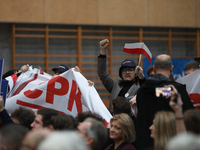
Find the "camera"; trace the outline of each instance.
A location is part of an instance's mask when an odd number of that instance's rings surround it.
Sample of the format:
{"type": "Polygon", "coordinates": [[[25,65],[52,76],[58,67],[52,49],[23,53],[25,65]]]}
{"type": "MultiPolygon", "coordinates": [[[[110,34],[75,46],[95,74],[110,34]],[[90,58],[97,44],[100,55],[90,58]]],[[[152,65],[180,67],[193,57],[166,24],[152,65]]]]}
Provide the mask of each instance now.
{"type": "Polygon", "coordinates": [[[171,92],[171,87],[156,87],[155,92],[157,97],[160,97],[161,94],[163,97],[167,97],[171,96],[170,90],[171,92]]]}

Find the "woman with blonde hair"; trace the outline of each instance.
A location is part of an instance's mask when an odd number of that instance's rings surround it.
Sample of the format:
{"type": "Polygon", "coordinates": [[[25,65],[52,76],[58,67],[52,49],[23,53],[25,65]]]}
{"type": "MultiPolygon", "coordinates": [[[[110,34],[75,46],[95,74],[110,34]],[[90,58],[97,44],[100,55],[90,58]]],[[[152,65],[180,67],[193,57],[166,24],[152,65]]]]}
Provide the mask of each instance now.
{"type": "Polygon", "coordinates": [[[154,140],[154,149],[157,150],[162,150],[166,147],[165,146],[169,140],[170,139],[176,135],[176,120],[175,116],[173,112],[165,111],[160,111],[156,113],[154,118],[153,123],[150,127],[149,129],[151,130],[151,135],[150,135],[154,140]]]}
{"type": "Polygon", "coordinates": [[[134,125],[132,120],[127,114],[123,113],[115,115],[114,116],[110,122],[110,137],[114,142],[115,143],[110,145],[104,150],[135,150],[135,148],[132,144],[135,140],[135,130],[134,125]]]}

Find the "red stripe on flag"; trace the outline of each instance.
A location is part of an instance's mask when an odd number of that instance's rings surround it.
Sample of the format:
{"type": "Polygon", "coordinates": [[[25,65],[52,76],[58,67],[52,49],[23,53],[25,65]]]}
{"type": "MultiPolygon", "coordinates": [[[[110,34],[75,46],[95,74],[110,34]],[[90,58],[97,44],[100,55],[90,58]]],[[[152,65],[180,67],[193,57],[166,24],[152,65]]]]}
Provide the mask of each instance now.
{"type": "Polygon", "coordinates": [[[13,81],[13,85],[15,85],[17,78],[17,74],[12,74],[14,75],[11,75],[13,81]]]}
{"type": "Polygon", "coordinates": [[[107,127],[109,123],[104,119],[103,122],[106,127],[107,127]]]}
{"type": "Polygon", "coordinates": [[[147,52],[143,49],[142,48],[138,48],[130,49],[124,48],[123,51],[131,54],[143,54],[150,62],[151,64],[151,58],[147,52]]]}
{"type": "MultiPolygon", "coordinates": [[[[28,107],[36,109],[38,109],[47,108],[39,105],[33,104],[19,100],[17,100],[16,104],[28,107]]],[[[56,110],[57,111],[60,113],[65,114],[64,112],[56,110]]]]}
{"type": "Polygon", "coordinates": [[[18,87],[12,95],[13,96],[20,93],[21,91],[21,89],[22,91],[24,87],[31,82],[37,79],[38,75],[39,74],[35,74],[33,79],[31,79],[25,82],[18,87]]]}
{"type": "Polygon", "coordinates": [[[200,94],[198,93],[190,93],[189,96],[192,101],[192,103],[195,107],[195,108],[200,110],[200,106],[197,105],[196,107],[196,104],[200,104],[200,94]]]}

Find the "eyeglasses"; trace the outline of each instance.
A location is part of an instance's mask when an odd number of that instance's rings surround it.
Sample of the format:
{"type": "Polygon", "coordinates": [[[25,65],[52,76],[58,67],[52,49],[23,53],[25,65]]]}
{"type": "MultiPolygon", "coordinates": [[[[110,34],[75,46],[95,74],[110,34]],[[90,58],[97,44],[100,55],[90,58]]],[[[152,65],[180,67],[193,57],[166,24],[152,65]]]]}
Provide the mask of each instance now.
{"type": "Polygon", "coordinates": [[[133,69],[122,69],[122,73],[132,73],[136,70],[133,69]]]}

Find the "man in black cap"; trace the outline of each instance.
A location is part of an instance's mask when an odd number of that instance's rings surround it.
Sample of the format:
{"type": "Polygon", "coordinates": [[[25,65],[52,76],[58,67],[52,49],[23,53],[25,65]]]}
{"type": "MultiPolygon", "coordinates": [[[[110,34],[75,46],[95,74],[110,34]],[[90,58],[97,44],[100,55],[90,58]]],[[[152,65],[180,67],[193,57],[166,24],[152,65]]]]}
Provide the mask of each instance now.
{"type": "Polygon", "coordinates": [[[52,72],[53,70],[54,72],[53,78],[63,73],[64,72],[69,70],[70,69],[66,66],[62,64],[60,65],[56,68],[52,68],[52,72]]]}
{"type": "Polygon", "coordinates": [[[100,49],[100,54],[98,57],[98,75],[103,84],[108,91],[109,92],[111,93],[110,100],[109,110],[111,111],[112,107],[112,100],[118,96],[122,96],[127,98],[129,100],[135,95],[137,91],[140,86],[136,83],[135,79],[136,75],[136,69],[137,71],[137,75],[139,78],[140,79],[144,79],[143,71],[141,67],[137,66],[135,62],[133,60],[129,59],[124,60],[121,64],[121,66],[119,69],[119,75],[121,79],[113,80],[108,73],[106,66],[106,51],[109,45],[109,43],[108,39],[103,39],[105,40],[100,41],[100,45],[101,51],[100,49]]]}

